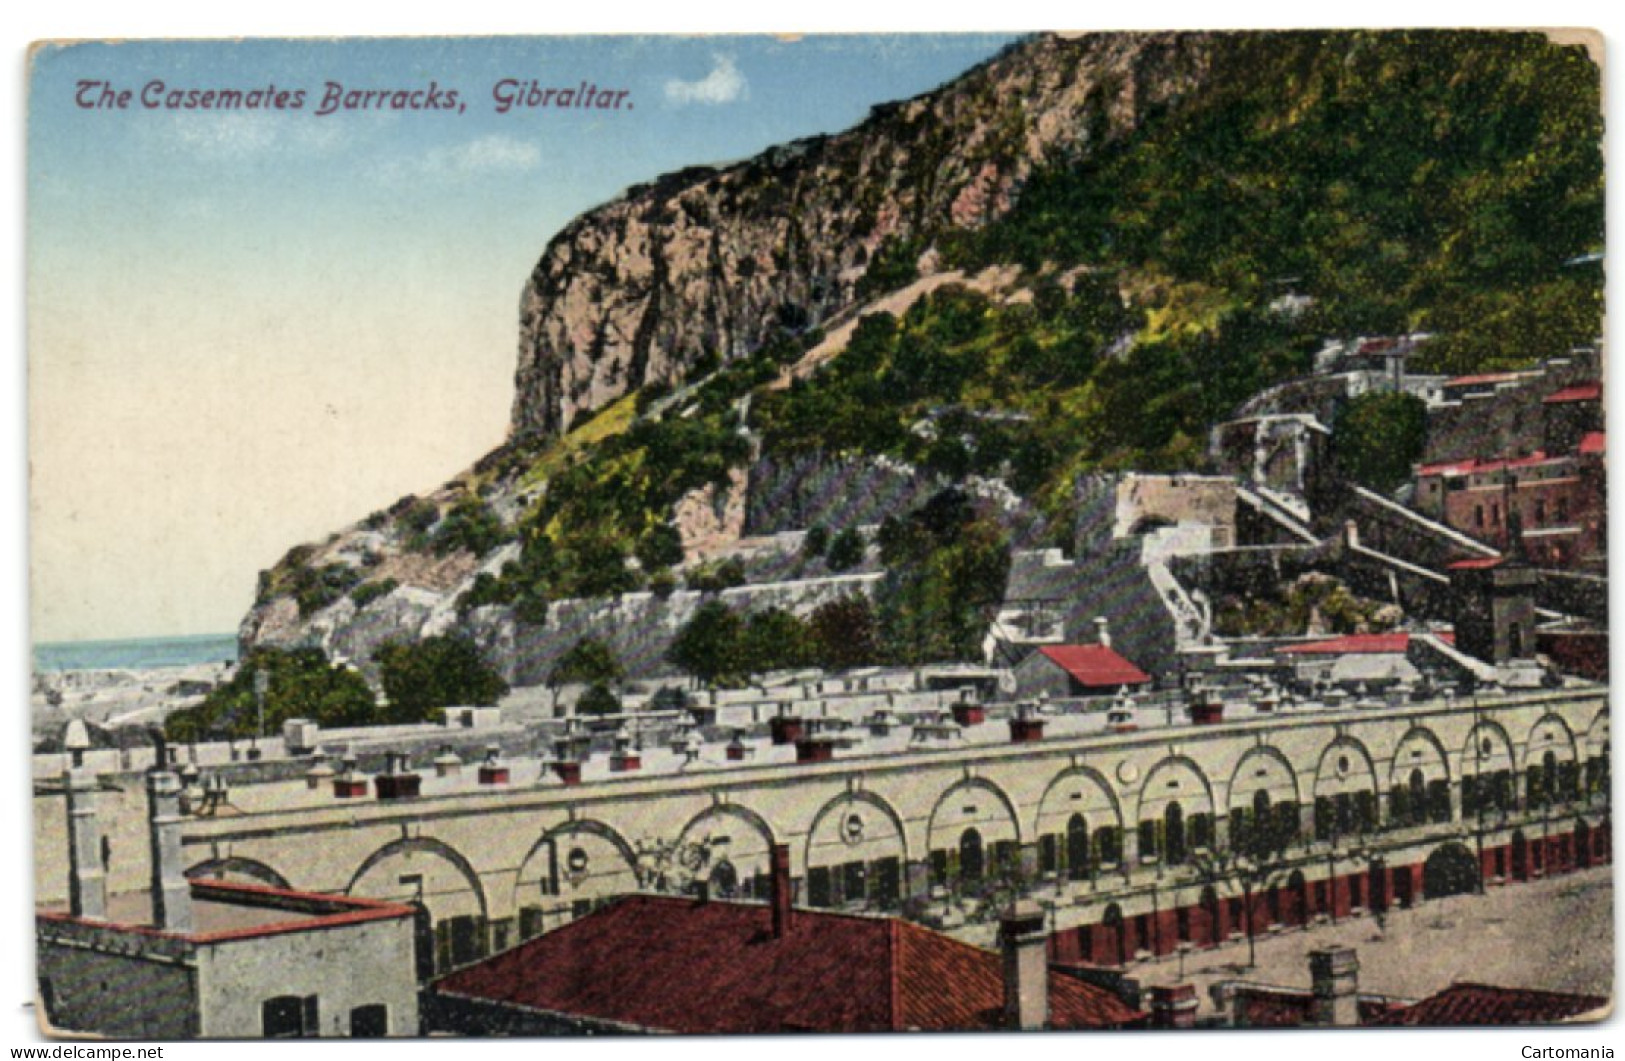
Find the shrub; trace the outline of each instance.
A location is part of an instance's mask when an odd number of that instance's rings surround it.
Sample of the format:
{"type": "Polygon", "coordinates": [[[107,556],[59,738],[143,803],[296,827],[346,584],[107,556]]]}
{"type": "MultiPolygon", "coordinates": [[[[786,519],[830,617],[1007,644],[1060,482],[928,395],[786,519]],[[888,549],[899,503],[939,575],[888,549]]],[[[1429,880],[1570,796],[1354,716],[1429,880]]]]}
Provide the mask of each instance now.
{"type": "Polygon", "coordinates": [[[387,642],[374,653],[384,691],[389,700],[388,722],[405,723],[425,721],[434,708],[461,705],[491,705],[508,691],[508,685],[488,662],[471,639],[453,634],[426,638],[415,643],[387,642]]]}
{"type": "Polygon", "coordinates": [[[355,587],[350,594],[352,600],[358,609],[363,609],[373,602],[393,592],[399,586],[398,581],[392,578],[387,578],[382,580],[365,582],[355,587]]]}

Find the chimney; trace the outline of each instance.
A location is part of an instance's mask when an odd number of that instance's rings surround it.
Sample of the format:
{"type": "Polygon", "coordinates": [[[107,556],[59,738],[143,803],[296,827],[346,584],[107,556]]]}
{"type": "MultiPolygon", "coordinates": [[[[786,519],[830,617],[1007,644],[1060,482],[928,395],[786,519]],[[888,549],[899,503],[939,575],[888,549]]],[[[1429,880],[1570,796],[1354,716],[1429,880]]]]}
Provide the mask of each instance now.
{"type": "Polygon", "coordinates": [[[1105,647],[1111,647],[1112,641],[1107,616],[1098,616],[1093,620],[1096,632],[1096,644],[1105,647]]]}
{"type": "Polygon", "coordinates": [[[793,889],[790,867],[790,850],[788,844],[776,844],[772,847],[770,863],[770,895],[772,919],[773,938],[782,938],[793,928],[793,889]]]}
{"type": "Polygon", "coordinates": [[[1013,1030],[1042,1030],[1049,1024],[1049,976],[1044,911],[1033,902],[1024,900],[1016,903],[1001,918],[999,935],[1002,952],[1005,1026],[1013,1030]]]}
{"type": "Polygon", "coordinates": [[[179,811],[181,784],[179,777],[167,768],[158,767],[147,774],[146,781],[149,809],[152,921],[161,930],[180,933],[191,932],[193,925],[190,884],[183,871],[180,830],[183,819],[179,811]]]}
{"type": "Polygon", "coordinates": [[[1358,976],[1359,966],[1356,950],[1346,947],[1333,947],[1310,951],[1310,968],[1313,998],[1313,1023],[1318,1026],[1354,1027],[1359,1025],[1358,1002],[1358,976]]]}
{"type": "Polygon", "coordinates": [[[1195,1028],[1197,1010],[1199,1005],[1195,986],[1190,984],[1154,985],[1150,990],[1150,1026],[1158,1029],[1195,1028]]]}
{"type": "Polygon", "coordinates": [[[105,873],[101,858],[102,834],[96,806],[97,779],[95,773],[83,766],[83,755],[90,742],[87,729],[81,720],[73,720],[69,725],[63,743],[72,756],[72,764],[64,770],[63,777],[66,799],[70,865],[69,886],[70,912],[75,917],[98,920],[105,919],[107,895],[105,873]]]}

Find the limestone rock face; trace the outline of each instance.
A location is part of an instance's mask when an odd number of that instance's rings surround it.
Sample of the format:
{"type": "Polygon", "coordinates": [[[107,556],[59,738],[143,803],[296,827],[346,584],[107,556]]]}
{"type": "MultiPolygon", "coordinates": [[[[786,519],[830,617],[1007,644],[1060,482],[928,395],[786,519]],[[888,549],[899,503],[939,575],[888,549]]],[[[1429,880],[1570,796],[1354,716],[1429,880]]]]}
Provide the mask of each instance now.
{"type": "Polygon", "coordinates": [[[858,283],[877,251],[914,239],[924,244],[946,230],[978,228],[1009,209],[1036,163],[1081,153],[1136,126],[1151,108],[1198,87],[1210,63],[1213,37],[1189,32],[1034,37],[930,94],[875,108],[865,122],[844,133],[794,142],[725,169],[693,168],[635,188],[569,224],[547,247],[524,289],[511,432],[516,436],[560,433],[585,411],[597,409],[648,382],[676,383],[702,358],[728,359],[748,353],[780,331],[816,325],[855,303],[858,283]]]}

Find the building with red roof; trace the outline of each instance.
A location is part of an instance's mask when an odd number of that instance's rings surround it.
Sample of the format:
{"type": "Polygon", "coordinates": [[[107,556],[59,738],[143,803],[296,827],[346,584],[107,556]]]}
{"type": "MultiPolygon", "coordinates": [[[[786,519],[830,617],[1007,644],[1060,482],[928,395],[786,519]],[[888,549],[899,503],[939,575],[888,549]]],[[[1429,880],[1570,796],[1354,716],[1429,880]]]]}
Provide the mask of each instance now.
{"type": "Polygon", "coordinates": [[[1509,988],[1467,982],[1456,984],[1411,1005],[1394,1009],[1365,1023],[1383,1026],[1498,1026],[1559,1023],[1568,1021],[1602,1019],[1611,1001],[1600,996],[1518,988],[1509,988]]]}
{"type": "Polygon", "coordinates": [[[686,1034],[756,1034],[790,1032],[952,1031],[1047,1027],[1067,1030],[1137,1026],[1145,1016],[1109,991],[1048,968],[1044,914],[1035,907],[1008,914],[1001,928],[1004,953],[984,950],[900,919],[790,908],[787,847],[775,851],[774,900],[766,904],[633,894],[518,947],[441,978],[429,991],[430,1026],[471,1034],[658,1032],[686,1034]]]}
{"type": "Polygon", "coordinates": [[[1043,694],[1053,698],[1073,698],[1111,695],[1123,688],[1142,688],[1152,683],[1151,676],[1112,648],[1107,634],[1104,644],[1042,645],[1013,669],[1020,697],[1031,697],[1043,694]]]}

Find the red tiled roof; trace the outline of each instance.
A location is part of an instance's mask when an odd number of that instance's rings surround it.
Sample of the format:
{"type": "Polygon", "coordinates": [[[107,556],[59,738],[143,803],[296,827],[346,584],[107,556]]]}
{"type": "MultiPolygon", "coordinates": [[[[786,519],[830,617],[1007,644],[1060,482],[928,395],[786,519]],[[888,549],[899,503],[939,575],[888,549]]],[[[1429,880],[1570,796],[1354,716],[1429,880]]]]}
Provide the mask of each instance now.
{"type": "Polygon", "coordinates": [[[1602,455],[1605,450],[1605,431],[1593,431],[1584,435],[1578,447],[1578,452],[1583,455],[1602,455]]]}
{"type": "Polygon", "coordinates": [[[1065,645],[1040,647],[1039,651],[1082,685],[1095,688],[1145,684],[1151,682],[1151,677],[1107,645],[1065,645]]]}
{"type": "MultiPolygon", "coordinates": [[[[1282,647],[1278,651],[1284,654],[1313,655],[1379,654],[1401,654],[1408,650],[1410,634],[1403,632],[1378,634],[1352,634],[1328,640],[1282,647]]],[[[1435,635],[1447,643],[1454,643],[1454,633],[1447,631],[1435,635]]]]}
{"type": "Polygon", "coordinates": [[[1562,456],[1550,457],[1543,451],[1537,451],[1528,456],[1517,458],[1493,458],[1489,459],[1469,458],[1420,466],[1417,472],[1419,476],[1451,474],[1487,473],[1512,468],[1528,467],[1550,462],[1554,463],[1564,460],[1562,456]]]}
{"type": "Polygon", "coordinates": [[[1372,1022],[1384,1025],[1506,1025],[1551,1023],[1594,1012],[1608,1005],[1608,999],[1603,997],[1514,988],[1506,988],[1474,983],[1457,983],[1438,993],[1372,1022]]]}
{"type": "Polygon", "coordinates": [[[1600,382],[1592,381],[1563,388],[1543,399],[1545,404],[1553,404],[1599,400],[1601,396],[1601,387],[1600,382]]]}
{"type": "Polygon", "coordinates": [[[1501,557],[1481,557],[1457,561],[1448,565],[1448,570],[1473,570],[1493,568],[1503,563],[1505,558],[1501,557]]]}
{"type": "MultiPolygon", "coordinates": [[[[791,929],[780,939],[772,935],[770,910],[764,905],[631,895],[606,908],[435,982],[435,992],[589,1019],[687,1034],[745,1034],[805,1030],[831,1032],[994,1029],[1002,1025],[1003,986],[1000,956],[898,919],[864,917],[796,909],[791,929]]],[[[1050,976],[1051,1021],[1056,1028],[1096,1028],[1138,1023],[1143,1017],[1109,992],[1058,973],[1050,976]]]]}
{"type": "Polygon", "coordinates": [[[1471,375],[1456,377],[1448,380],[1444,383],[1444,387],[1453,387],[1508,382],[1523,378],[1527,373],[1513,372],[1502,372],[1471,375]]]}

